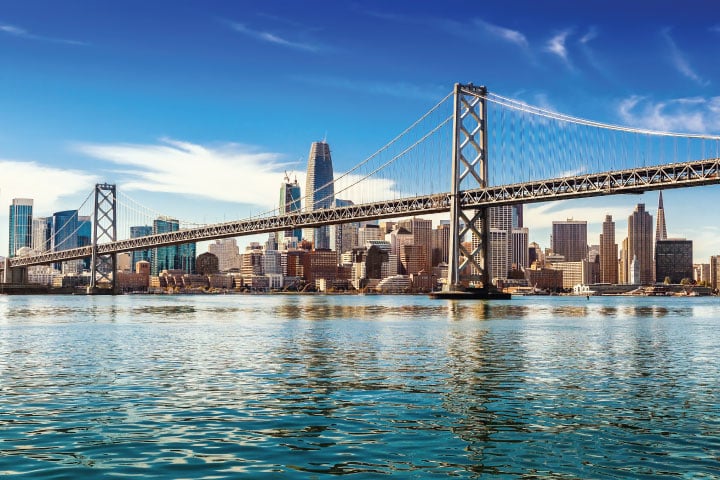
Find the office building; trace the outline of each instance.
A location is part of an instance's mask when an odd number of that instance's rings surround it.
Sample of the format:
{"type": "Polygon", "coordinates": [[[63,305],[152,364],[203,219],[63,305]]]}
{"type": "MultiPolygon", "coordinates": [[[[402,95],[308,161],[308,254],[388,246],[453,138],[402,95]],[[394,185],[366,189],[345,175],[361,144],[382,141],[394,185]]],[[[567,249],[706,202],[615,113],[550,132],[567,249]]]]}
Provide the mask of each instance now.
{"type": "Polygon", "coordinates": [[[691,240],[681,239],[667,239],[663,240],[658,240],[655,245],[655,256],[656,276],[657,282],[666,282],[676,284],[680,283],[684,280],[691,281],[694,275],[693,262],[693,249],[691,240]]]}
{"type": "Polygon", "coordinates": [[[633,214],[628,217],[628,249],[626,259],[630,261],[631,269],[633,258],[638,261],[637,267],[639,271],[639,276],[635,279],[630,275],[630,283],[646,285],[654,283],[655,279],[655,275],[653,252],[654,241],[653,240],[653,222],[652,215],[646,211],[644,204],[638,204],[633,214]]]}
{"type": "Polygon", "coordinates": [[[208,252],[214,254],[218,259],[218,264],[220,272],[227,272],[233,270],[240,271],[240,256],[238,244],[235,238],[226,238],[222,239],[216,240],[208,245],[208,252]]]}
{"type": "Polygon", "coordinates": [[[710,286],[714,291],[720,289],[720,255],[716,256],[710,256],[710,269],[709,273],[710,279],[710,286]]]}
{"type": "Polygon", "coordinates": [[[529,228],[512,228],[512,235],[511,239],[512,243],[510,251],[512,256],[511,261],[513,268],[520,270],[529,267],[529,228]]]}
{"type": "Polygon", "coordinates": [[[9,257],[14,257],[19,249],[25,247],[32,248],[32,227],[33,199],[17,198],[12,200],[9,210],[9,257]]]}
{"type": "Polygon", "coordinates": [[[615,242],[615,224],[611,215],[606,215],[605,220],[602,225],[602,232],[600,236],[599,254],[600,258],[600,283],[618,284],[618,246],[615,242]]]}
{"type": "MultiPolygon", "coordinates": [[[[136,264],[140,261],[146,261],[151,263],[151,249],[146,249],[144,250],[138,250],[132,251],[132,255],[131,266],[134,270],[136,264]]],[[[141,226],[130,226],[130,238],[137,238],[152,235],[153,231],[153,227],[149,225],[145,225],[141,226]]]]}
{"type": "Polygon", "coordinates": [[[33,219],[32,234],[32,250],[38,253],[46,252],[51,250],[51,240],[53,221],[53,217],[38,217],[33,219]]]}
{"type": "MultiPolygon", "coordinates": [[[[292,183],[289,177],[286,173],[280,188],[279,211],[280,215],[283,215],[287,213],[298,212],[301,210],[301,189],[296,177],[292,183]]],[[[283,238],[295,237],[298,241],[302,239],[302,230],[298,228],[283,232],[283,238]]]]}
{"type": "MultiPolygon", "coordinates": [[[[154,277],[164,270],[181,270],[189,274],[194,274],[196,267],[196,243],[185,243],[187,244],[174,245],[154,248],[151,252],[151,273],[154,277]]],[[[179,220],[168,217],[160,217],[153,221],[153,234],[159,234],[179,231],[179,220]]]]}
{"type": "MultiPolygon", "coordinates": [[[[305,211],[313,211],[332,207],[334,203],[334,181],[332,159],[329,145],[325,142],[312,142],[308,159],[305,196],[305,211]]],[[[315,228],[305,229],[305,238],[311,242],[315,249],[330,249],[330,230],[328,225],[315,228]]]]}
{"type": "Polygon", "coordinates": [[[587,222],[569,219],[566,221],[552,221],[552,228],[551,247],[554,253],[559,254],[564,256],[567,262],[577,262],[587,259],[587,222]]]}

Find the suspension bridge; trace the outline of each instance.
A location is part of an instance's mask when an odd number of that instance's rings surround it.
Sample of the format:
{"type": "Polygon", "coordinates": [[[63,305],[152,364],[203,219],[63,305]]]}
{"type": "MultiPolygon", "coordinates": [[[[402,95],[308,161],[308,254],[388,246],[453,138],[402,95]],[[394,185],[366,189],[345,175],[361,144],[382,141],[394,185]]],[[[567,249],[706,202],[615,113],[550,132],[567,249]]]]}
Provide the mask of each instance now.
{"type": "MultiPolygon", "coordinates": [[[[720,183],[720,136],[655,131],[601,123],[543,109],[489,92],[485,87],[457,84],[451,93],[383,147],[331,181],[335,198],[352,199],[353,205],[309,211],[305,210],[280,214],[280,207],[249,218],[208,225],[192,225],[186,221],[180,230],[128,239],[129,226],[147,224],[149,219],[161,216],[108,184],[98,184],[82,204],[91,207],[92,240],[88,246],[64,249],[49,240],[47,250],[5,260],[4,274],[6,280],[25,267],[91,257],[91,288],[113,288],[117,253],[231,237],[354,222],[445,212],[450,213],[450,243],[447,289],[460,289],[472,269],[483,287],[490,287],[487,264],[489,257],[489,212],[492,207],[586,197],[634,193],[671,188],[681,188],[720,183]],[[469,235],[477,237],[471,249],[462,242],[469,235]]],[[[317,191],[328,191],[328,184],[318,187],[317,191]]]]}

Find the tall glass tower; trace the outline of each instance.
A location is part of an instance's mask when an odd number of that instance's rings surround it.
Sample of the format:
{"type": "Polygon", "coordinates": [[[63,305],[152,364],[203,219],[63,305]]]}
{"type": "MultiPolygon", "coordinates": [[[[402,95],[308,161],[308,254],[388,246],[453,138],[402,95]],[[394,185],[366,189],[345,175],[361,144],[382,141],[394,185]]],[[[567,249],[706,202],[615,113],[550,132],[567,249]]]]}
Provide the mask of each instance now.
{"type": "MultiPolygon", "coordinates": [[[[301,211],[301,190],[296,178],[291,184],[289,176],[286,174],[280,189],[279,208],[279,213],[282,215],[288,213],[301,211]]],[[[301,229],[292,229],[284,232],[284,238],[295,237],[298,241],[302,240],[302,233],[301,229]]]]}
{"type": "MultiPolygon", "coordinates": [[[[152,249],[151,258],[151,275],[157,275],[163,270],[167,270],[180,269],[191,274],[195,272],[195,265],[196,243],[189,243],[187,244],[166,246],[152,249]]],[[[152,234],[156,234],[172,232],[179,230],[179,220],[167,217],[161,217],[153,221],[153,229],[152,234]]]]}
{"type": "Polygon", "coordinates": [[[9,257],[14,257],[19,249],[23,247],[32,248],[32,223],[33,199],[16,198],[12,200],[9,212],[9,257]]]}
{"type": "MultiPolygon", "coordinates": [[[[333,168],[329,144],[324,142],[313,142],[311,146],[308,160],[305,199],[305,211],[313,211],[333,207],[334,200],[333,168]]],[[[328,225],[316,228],[305,230],[305,239],[312,241],[315,249],[330,249],[330,229],[328,225]]]]}
{"type": "MultiPolygon", "coordinates": [[[[51,241],[53,251],[59,251],[78,247],[79,216],[77,210],[59,211],[53,214],[53,219],[51,241]]],[[[73,261],[62,262],[54,264],[54,268],[59,270],[62,269],[64,273],[73,274],[77,273],[82,270],[83,260],[73,261]]]]}
{"type": "MultiPolygon", "coordinates": [[[[135,265],[140,261],[146,261],[151,262],[151,252],[150,248],[145,250],[136,250],[132,252],[131,269],[134,273],[135,269],[135,265]]],[[[148,236],[153,234],[153,227],[148,225],[144,225],[140,226],[130,226],[130,237],[133,238],[148,236]]]]}

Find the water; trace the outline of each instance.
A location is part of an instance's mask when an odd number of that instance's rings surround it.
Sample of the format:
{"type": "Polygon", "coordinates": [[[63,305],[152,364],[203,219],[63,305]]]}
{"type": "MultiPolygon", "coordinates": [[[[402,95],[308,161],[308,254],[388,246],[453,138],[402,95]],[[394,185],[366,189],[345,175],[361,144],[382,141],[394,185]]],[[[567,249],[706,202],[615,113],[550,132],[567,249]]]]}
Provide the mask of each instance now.
{"type": "Polygon", "coordinates": [[[354,478],[376,478],[384,473],[406,478],[554,477],[565,478],[720,477],[720,298],[521,297],[492,303],[442,301],[410,296],[134,296],[112,297],[56,296],[0,296],[0,475],[33,478],[123,477],[162,478],[320,478],[349,473],[354,478]]]}

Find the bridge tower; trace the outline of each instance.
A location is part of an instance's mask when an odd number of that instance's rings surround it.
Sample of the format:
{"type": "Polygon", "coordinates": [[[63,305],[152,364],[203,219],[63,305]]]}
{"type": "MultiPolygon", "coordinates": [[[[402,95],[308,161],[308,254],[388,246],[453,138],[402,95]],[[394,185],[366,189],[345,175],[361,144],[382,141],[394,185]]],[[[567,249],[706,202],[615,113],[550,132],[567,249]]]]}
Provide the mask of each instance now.
{"type": "Polygon", "coordinates": [[[117,209],[116,186],[109,184],[95,184],[95,196],[93,222],[91,269],[90,285],[88,289],[88,294],[116,294],[116,280],[117,258],[115,253],[103,255],[98,255],[97,248],[99,243],[113,242],[117,240],[116,231],[117,227],[116,216],[117,209]]]}
{"type": "Polygon", "coordinates": [[[480,281],[485,289],[491,288],[488,269],[489,249],[489,207],[485,207],[469,212],[463,211],[460,206],[462,190],[487,187],[488,177],[487,150],[487,107],[486,102],[487,88],[482,86],[455,84],[454,91],[454,112],[451,193],[448,278],[445,288],[451,291],[462,290],[467,281],[480,281]],[[468,232],[472,232],[480,240],[476,247],[468,249],[461,243],[468,232]],[[470,270],[475,270],[475,274],[470,274],[470,270]]]}

